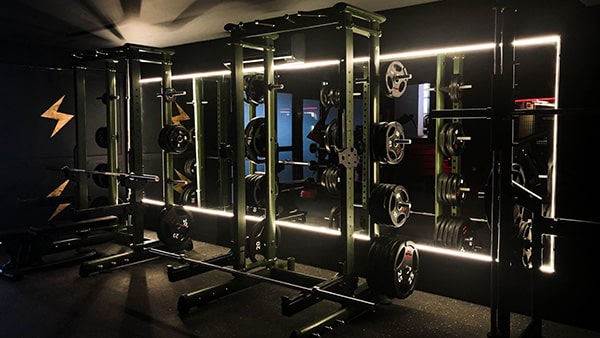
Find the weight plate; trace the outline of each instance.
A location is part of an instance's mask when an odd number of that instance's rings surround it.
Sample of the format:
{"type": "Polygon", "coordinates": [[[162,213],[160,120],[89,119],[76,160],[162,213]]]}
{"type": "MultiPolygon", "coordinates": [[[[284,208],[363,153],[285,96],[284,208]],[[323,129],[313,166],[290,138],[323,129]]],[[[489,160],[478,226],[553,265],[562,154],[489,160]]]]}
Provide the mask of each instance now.
{"type": "Polygon", "coordinates": [[[450,227],[451,229],[452,221],[452,217],[450,216],[444,218],[442,232],[440,240],[442,246],[447,247],[448,247],[448,241],[449,235],[451,232],[450,227]]]}
{"type": "Polygon", "coordinates": [[[439,245],[438,236],[440,232],[441,217],[438,217],[437,221],[435,222],[432,239],[433,239],[433,243],[435,246],[439,245]]]}
{"type": "Polygon", "coordinates": [[[392,224],[396,227],[400,227],[405,224],[410,214],[410,209],[411,205],[407,190],[401,185],[396,185],[393,189],[390,196],[389,211],[390,217],[392,224]]]}
{"type": "Polygon", "coordinates": [[[405,143],[403,142],[405,139],[404,129],[402,125],[397,121],[387,123],[385,128],[386,132],[386,162],[389,164],[396,164],[400,163],[404,156],[405,143]]]}
{"type": "Polygon", "coordinates": [[[194,144],[196,139],[196,132],[195,128],[190,128],[189,131],[190,139],[190,143],[194,144]]]}
{"type": "Polygon", "coordinates": [[[450,84],[448,86],[448,94],[451,100],[451,102],[455,103],[459,103],[461,101],[462,97],[462,91],[460,87],[463,83],[461,75],[452,75],[450,84]]]}
{"type": "Polygon", "coordinates": [[[390,98],[398,98],[402,96],[406,90],[408,81],[411,77],[402,63],[398,61],[392,61],[388,66],[386,71],[385,78],[386,92],[386,96],[390,98]]]}
{"type": "MultiPolygon", "coordinates": [[[[107,175],[97,174],[92,174],[92,178],[94,182],[98,187],[103,188],[108,188],[109,184],[109,178],[107,175]]],[[[101,172],[107,172],[109,168],[108,167],[107,163],[99,163],[94,169],[94,171],[101,172]]]]}
{"type": "Polygon", "coordinates": [[[324,141],[323,139],[325,149],[329,153],[334,153],[340,147],[337,147],[338,135],[338,123],[337,119],[333,119],[327,126],[324,135],[324,141]]]}
{"type": "Polygon", "coordinates": [[[381,253],[382,249],[388,244],[390,238],[384,237],[376,237],[372,239],[368,254],[368,264],[366,274],[367,283],[369,288],[379,293],[384,293],[384,283],[385,271],[383,262],[385,255],[381,253]]]}
{"type": "Polygon", "coordinates": [[[419,255],[415,243],[411,241],[405,241],[398,245],[394,268],[395,276],[394,283],[395,295],[397,298],[404,299],[412,294],[416,285],[418,275],[419,263],[419,255]]]}
{"type": "Polygon", "coordinates": [[[397,250],[400,241],[398,241],[391,238],[382,247],[381,252],[382,256],[380,260],[380,264],[379,268],[380,270],[380,274],[384,277],[382,283],[382,293],[391,298],[396,298],[395,288],[396,276],[395,266],[396,268],[397,250]]]}
{"type": "Polygon", "coordinates": [[[445,144],[446,152],[448,156],[452,156],[456,155],[453,150],[454,149],[453,142],[452,132],[453,126],[452,128],[453,123],[448,123],[446,128],[444,138],[445,136],[445,144]]]}
{"type": "Polygon", "coordinates": [[[471,233],[471,226],[469,221],[465,219],[460,225],[457,230],[457,248],[458,250],[463,251],[472,250],[472,244],[470,245],[469,246],[468,242],[473,235],[471,233]]]}
{"type": "Polygon", "coordinates": [[[320,93],[320,101],[322,106],[326,108],[333,107],[339,107],[340,99],[340,94],[339,90],[334,90],[331,86],[327,85],[326,85],[321,88],[320,93]]]}
{"type": "MultiPolygon", "coordinates": [[[[268,243],[266,241],[266,231],[265,233],[267,223],[265,219],[261,219],[261,220],[254,224],[251,229],[250,234],[246,236],[246,254],[249,259],[253,262],[258,262],[258,255],[264,256],[265,251],[268,243]]],[[[281,238],[281,234],[280,227],[276,224],[275,231],[275,237],[276,247],[279,243],[281,238]]]]}
{"type": "Polygon", "coordinates": [[[163,208],[160,214],[160,219],[157,231],[158,239],[165,245],[168,250],[179,251],[188,246],[190,239],[188,235],[193,222],[193,219],[191,213],[184,209],[183,206],[177,205],[170,205],[163,208]]]}
{"type": "MultiPolygon", "coordinates": [[[[523,186],[526,186],[526,179],[524,169],[519,163],[513,162],[511,167],[512,175],[511,179],[515,182],[523,186]]],[[[520,225],[524,217],[525,210],[523,206],[515,204],[513,208],[513,219],[515,225],[520,225]]]]}
{"type": "Polygon", "coordinates": [[[254,163],[264,163],[267,151],[267,145],[265,125],[265,117],[256,117],[251,119],[247,125],[244,132],[245,136],[245,145],[246,157],[254,163]]]}
{"type": "Polygon", "coordinates": [[[198,205],[198,198],[197,189],[196,185],[192,184],[187,184],[183,189],[181,193],[181,204],[186,205],[198,205]]]}
{"type": "Polygon", "coordinates": [[[448,240],[450,236],[448,235],[451,233],[452,219],[448,217],[444,219],[444,220],[441,238],[440,241],[442,245],[442,246],[447,247],[449,246],[449,242],[448,240]]]}
{"type": "Polygon", "coordinates": [[[244,100],[248,103],[257,106],[265,101],[264,100],[266,90],[266,86],[264,80],[264,76],[261,74],[254,74],[244,78],[245,82],[244,87],[244,91],[245,95],[244,100]]]}
{"type": "Polygon", "coordinates": [[[100,127],[96,130],[95,135],[95,140],[98,146],[102,148],[108,148],[108,128],[104,126],[105,127],[100,127]]]}
{"type": "Polygon", "coordinates": [[[449,125],[449,123],[444,123],[440,128],[438,136],[438,148],[441,153],[446,157],[452,156],[450,155],[448,151],[447,144],[449,141],[447,140],[446,131],[449,125]]]}
{"type": "Polygon", "coordinates": [[[419,259],[416,245],[411,241],[403,241],[386,237],[375,237],[371,243],[368,254],[368,265],[366,273],[367,284],[371,290],[391,298],[406,298],[413,292],[417,281],[419,259]]]}
{"type": "Polygon", "coordinates": [[[185,152],[189,146],[191,137],[187,128],[180,124],[176,124],[174,125],[168,125],[163,127],[159,133],[159,140],[158,142],[161,149],[168,153],[175,154],[181,154],[185,152]]]}
{"type": "Polygon", "coordinates": [[[196,164],[196,159],[194,158],[188,158],[184,164],[184,172],[188,178],[195,178],[196,176],[197,165],[196,164]]]}
{"type": "Polygon", "coordinates": [[[524,268],[530,269],[533,267],[532,260],[532,220],[521,221],[521,222],[518,226],[518,233],[516,237],[516,244],[517,252],[520,257],[521,263],[524,268]]]}
{"type": "Polygon", "coordinates": [[[398,122],[394,121],[392,122],[381,122],[374,126],[372,134],[372,152],[376,160],[382,163],[393,164],[397,164],[401,162],[404,156],[405,140],[405,135],[403,126],[398,122]]]}
{"type": "Polygon", "coordinates": [[[462,226],[462,219],[458,218],[455,217],[453,222],[451,239],[449,245],[452,249],[460,250],[459,239],[459,233],[462,226]]]}
{"type": "Polygon", "coordinates": [[[330,166],[323,170],[320,180],[320,184],[324,187],[327,192],[334,194],[339,194],[339,187],[340,171],[337,166],[330,166]]]}
{"type": "Polygon", "coordinates": [[[448,174],[444,173],[440,173],[438,177],[438,191],[437,198],[440,203],[442,203],[446,204],[447,202],[445,198],[446,194],[446,183],[448,179],[448,174]]]}

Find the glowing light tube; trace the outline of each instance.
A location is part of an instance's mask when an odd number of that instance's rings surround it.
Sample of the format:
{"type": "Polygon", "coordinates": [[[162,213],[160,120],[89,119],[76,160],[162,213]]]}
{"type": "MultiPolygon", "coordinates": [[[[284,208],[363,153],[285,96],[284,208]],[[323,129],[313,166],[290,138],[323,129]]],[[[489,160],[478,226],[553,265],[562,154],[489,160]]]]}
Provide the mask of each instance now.
{"type": "MultiPolygon", "coordinates": [[[[341,236],[341,231],[322,226],[303,224],[280,220],[276,220],[276,224],[280,226],[302,230],[320,233],[328,235],[341,236]]],[[[184,205],[183,208],[189,211],[202,214],[228,218],[233,218],[233,213],[229,211],[214,209],[195,207],[197,206],[184,205]]],[[[142,203],[158,206],[164,206],[164,202],[145,198],[142,199],[142,203]]],[[[262,220],[262,217],[251,215],[246,215],[245,218],[248,221],[252,221],[256,222],[262,220]]]]}
{"type": "MultiPolygon", "coordinates": [[[[491,257],[488,255],[458,251],[421,244],[416,244],[417,249],[451,256],[455,256],[464,258],[491,262],[491,257]]],[[[276,220],[276,224],[280,226],[305,231],[313,232],[333,236],[341,236],[341,230],[333,229],[327,227],[314,225],[304,224],[280,220],[276,220]]],[[[196,207],[187,205],[183,208],[192,212],[228,218],[233,218],[233,213],[228,211],[196,207]]],[[[370,236],[362,232],[357,232],[353,234],[353,238],[364,241],[370,241],[370,236]]],[[[164,206],[164,202],[156,200],[144,198],[141,203],[158,206],[164,206]]],[[[246,215],[246,220],[251,221],[260,221],[262,217],[251,215],[246,215]]]]}
{"type": "MultiPolygon", "coordinates": [[[[496,44],[492,42],[490,43],[482,43],[418,50],[385,54],[380,54],[380,61],[414,59],[418,58],[433,57],[442,54],[450,54],[469,53],[493,50],[496,44]]],[[[341,60],[335,59],[308,62],[288,62],[280,64],[274,66],[274,70],[284,70],[305,69],[339,65],[341,60]]],[[[560,45],[560,35],[548,35],[543,36],[519,39],[514,40],[512,44],[516,47],[547,45],[560,45]]],[[[181,80],[199,78],[205,78],[231,75],[230,70],[219,70],[215,71],[202,72],[178,75],[173,75],[171,80],[181,80]]],[[[244,67],[243,73],[263,72],[263,66],[258,66],[256,67],[244,67]]],[[[152,83],[162,81],[161,77],[144,78],[139,82],[144,83],[152,83]]],[[[354,63],[363,63],[369,61],[369,57],[354,57],[354,63]]],[[[252,59],[243,63],[255,63],[252,59]]]]}

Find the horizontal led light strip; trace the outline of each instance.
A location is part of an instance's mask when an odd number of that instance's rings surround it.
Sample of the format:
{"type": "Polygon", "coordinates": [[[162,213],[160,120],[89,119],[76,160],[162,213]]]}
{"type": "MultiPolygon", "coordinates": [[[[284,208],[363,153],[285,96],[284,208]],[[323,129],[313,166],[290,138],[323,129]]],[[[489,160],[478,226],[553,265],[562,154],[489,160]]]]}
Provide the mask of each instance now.
{"type": "Polygon", "coordinates": [[[432,49],[420,50],[387,54],[382,54],[380,57],[380,61],[393,60],[400,60],[422,58],[429,57],[433,57],[438,55],[463,53],[493,50],[495,43],[483,43],[479,44],[449,47],[432,49]]]}
{"type": "MultiPolygon", "coordinates": [[[[280,220],[276,220],[276,224],[285,227],[308,231],[337,236],[341,236],[341,231],[321,226],[303,224],[280,220]]],[[[233,213],[228,211],[213,209],[196,207],[194,206],[184,205],[183,208],[191,212],[223,217],[228,218],[233,218],[233,213]]],[[[145,198],[143,198],[141,203],[158,206],[164,206],[164,202],[145,198]]],[[[251,215],[246,215],[245,220],[258,222],[264,218],[251,215]]],[[[364,236],[357,235],[358,238],[364,238],[364,236]]]]}
{"type": "MultiPolygon", "coordinates": [[[[475,52],[492,50],[496,45],[492,42],[458,46],[393,53],[380,55],[380,61],[410,59],[430,57],[436,56],[442,54],[451,54],[475,52]]],[[[298,61],[279,64],[274,66],[274,70],[283,70],[306,69],[339,65],[340,61],[336,59],[332,60],[326,60],[307,62],[298,61]]],[[[516,47],[559,44],[560,40],[560,35],[550,35],[546,36],[518,39],[512,43],[516,47]]],[[[199,78],[206,78],[230,75],[230,70],[219,70],[206,72],[192,73],[172,76],[172,80],[181,80],[199,78]]],[[[257,67],[248,67],[243,69],[243,73],[263,72],[263,66],[257,67]]],[[[148,83],[159,82],[163,79],[160,77],[141,79],[141,83],[148,83]]],[[[362,63],[368,61],[370,57],[355,57],[353,63],[362,63]]]]}
{"type": "MultiPolygon", "coordinates": [[[[487,262],[491,262],[491,256],[472,252],[467,252],[437,247],[424,244],[415,243],[418,250],[456,257],[487,262]]],[[[280,226],[305,231],[323,234],[333,236],[341,236],[341,231],[321,226],[311,225],[279,220],[276,220],[276,224],[280,226]]],[[[183,208],[191,212],[228,218],[233,218],[233,213],[228,211],[184,205],[183,208]]],[[[146,198],[142,198],[142,203],[161,207],[166,204],[161,201],[146,198]]],[[[362,232],[357,232],[352,235],[355,240],[370,241],[370,236],[362,232]]],[[[263,219],[262,217],[250,215],[246,215],[245,218],[248,221],[253,221],[257,222],[263,219]]],[[[543,266],[539,269],[543,272],[550,273],[554,272],[553,268],[548,268],[547,266],[543,266]]]]}
{"type": "Polygon", "coordinates": [[[487,255],[470,252],[459,251],[455,250],[442,248],[423,244],[418,244],[417,242],[416,246],[418,250],[451,256],[460,257],[475,260],[483,261],[487,262],[491,262],[491,256],[487,255]]]}
{"type": "MultiPolygon", "coordinates": [[[[493,50],[495,43],[481,43],[477,44],[441,48],[420,50],[380,55],[380,61],[432,57],[443,54],[453,54],[493,50]]],[[[558,98],[558,87],[560,44],[560,35],[555,35],[543,36],[513,40],[513,46],[520,47],[546,45],[555,45],[557,49],[557,54],[555,98],[558,98]]],[[[491,256],[435,247],[422,244],[416,244],[419,250],[491,262],[491,256]]],[[[274,65],[274,70],[282,70],[305,69],[339,65],[340,60],[324,60],[309,62],[291,62],[274,65]]],[[[341,236],[341,231],[320,226],[316,226],[284,221],[275,221],[280,226],[321,233],[329,235],[341,236]]],[[[204,72],[179,75],[173,75],[171,80],[181,80],[199,78],[206,78],[231,75],[229,69],[220,71],[204,72]]],[[[233,218],[233,213],[221,210],[202,208],[191,206],[184,206],[184,208],[193,212],[224,217],[233,218]]],[[[357,232],[352,235],[354,239],[369,241],[370,237],[363,233],[357,232]]],[[[248,67],[243,69],[244,73],[263,72],[263,67],[248,67]]],[[[141,202],[154,205],[164,206],[164,202],[144,198],[141,202]]],[[[162,82],[162,77],[142,79],[141,83],[162,82]]],[[[368,62],[369,57],[355,57],[353,63],[361,63],[368,62]]],[[[257,221],[262,218],[247,215],[245,219],[257,221]]],[[[549,273],[554,270],[541,267],[541,271],[549,273]]],[[[551,212],[554,212],[554,198],[552,198],[551,212]]],[[[556,108],[559,102],[554,102],[556,108]]],[[[552,175],[554,180],[556,175],[552,175]]]]}

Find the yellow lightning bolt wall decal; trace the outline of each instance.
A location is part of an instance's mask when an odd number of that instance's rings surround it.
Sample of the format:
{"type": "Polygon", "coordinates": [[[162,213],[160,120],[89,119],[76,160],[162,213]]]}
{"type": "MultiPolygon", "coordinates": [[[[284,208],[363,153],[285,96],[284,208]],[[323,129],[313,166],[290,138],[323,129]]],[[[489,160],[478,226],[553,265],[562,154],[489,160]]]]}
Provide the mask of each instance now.
{"type": "Polygon", "coordinates": [[[55,127],[50,137],[53,137],[57,132],[61,130],[63,126],[71,120],[74,116],[74,115],[58,112],[58,110],[64,99],[65,95],[64,95],[57,101],[40,116],[42,117],[57,120],[55,127]]]}
{"type": "Polygon", "coordinates": [[[172,119],[173,124],[181,124],[181,121],[190,120],[190,118],[189,116],[180,105],[176,102],[175,102],[177,110],[178,110],[179,114],[180,115],[173,116],[172,119]]]}
{"type": "Polygon", "coordinates": [[[184,182],[175,184],[173,187],[173,189],[177,192],[181,194],[183,190],[184,187],[192,182],[192,181],[180,172],[177,170],[175,170],[175,172],[181,181],[185,181],[184,182]]]}
{"type": "MultiPolygon", "coordinates": [[[[60,196],[69,182],[68,178],[60,185],[49,194],[48,193],[47,197],[53,197],[60,196]]],[[[63,204],[59,204],[53,213],[48,220],[49,221],[51,220],[57,215],[70,205],[70,203],[61,203],[63,204]]]]}

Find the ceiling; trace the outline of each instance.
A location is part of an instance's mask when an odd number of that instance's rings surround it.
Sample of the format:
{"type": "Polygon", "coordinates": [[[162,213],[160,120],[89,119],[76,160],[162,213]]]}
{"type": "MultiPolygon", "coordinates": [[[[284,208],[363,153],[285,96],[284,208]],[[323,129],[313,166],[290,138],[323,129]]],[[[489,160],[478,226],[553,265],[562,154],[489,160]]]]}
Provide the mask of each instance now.
{"type": "MultiPolygon", "coordinates": [[[[6,48],[10,48],[10,44],[19,44],[48,46],[81,50],[116,47],[128,43],[162,48],[226,37],[228,33],[224,30],[224,25],[228,23],[251,22],[258,19],[267,19],[300,12],[330,7],[339,2],[327,0],[247,0],[235,1],[213,0],[9,0],[0,1],[0,42],[4,43],[6,48]]],[[[373,12],[410,6],[432,2],[437,0],[355,0],[348,4],[373,12]]]]}

